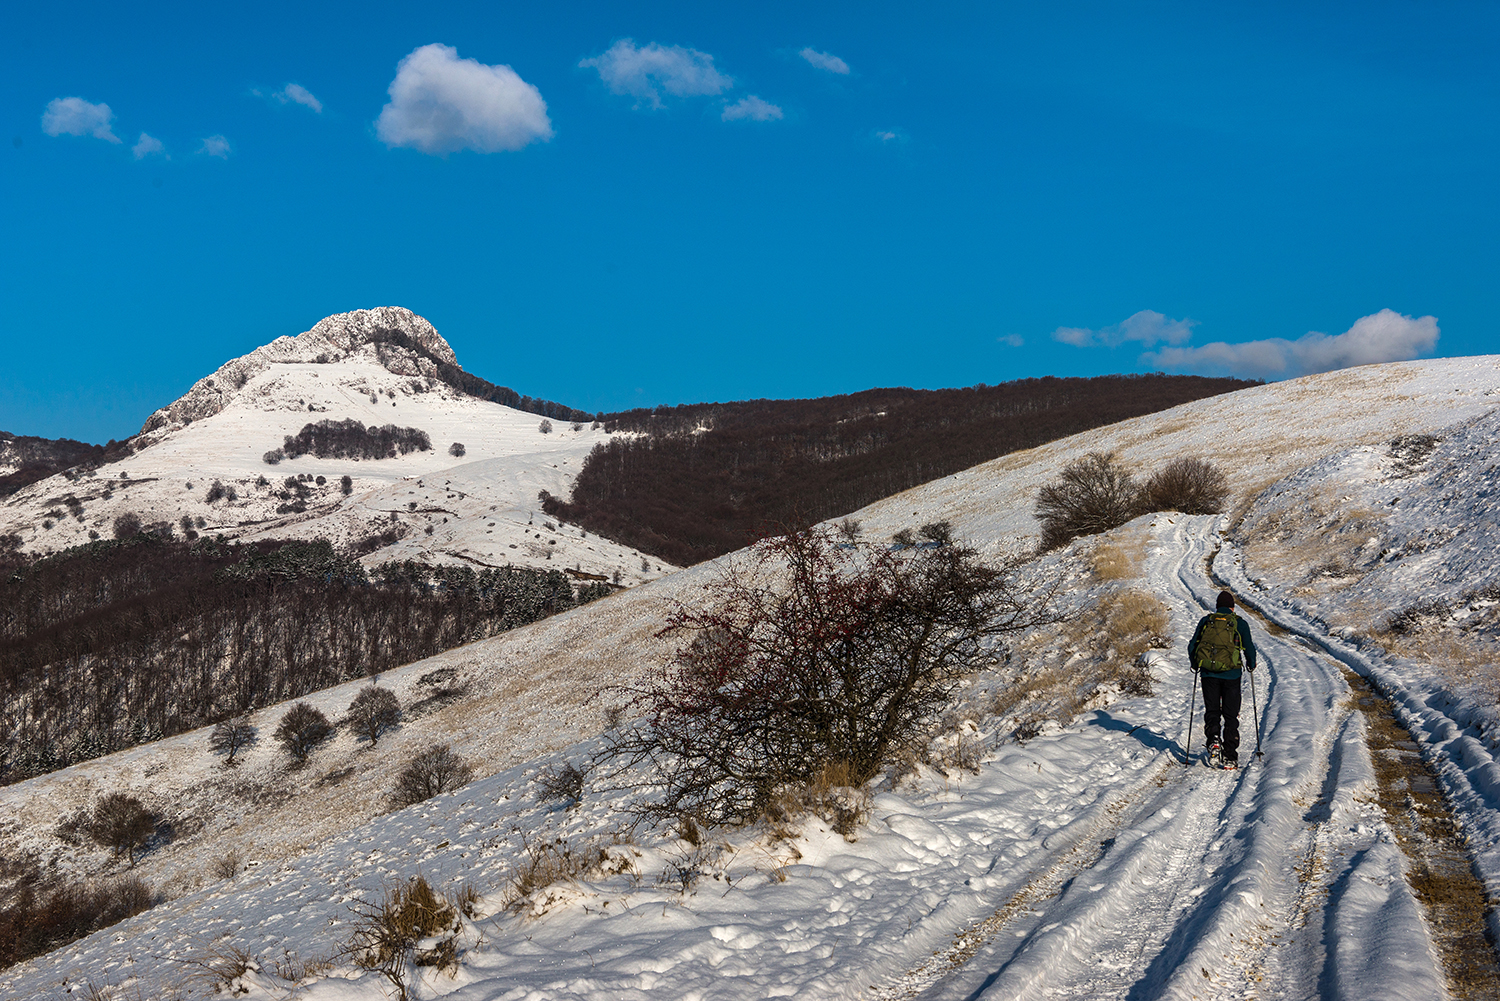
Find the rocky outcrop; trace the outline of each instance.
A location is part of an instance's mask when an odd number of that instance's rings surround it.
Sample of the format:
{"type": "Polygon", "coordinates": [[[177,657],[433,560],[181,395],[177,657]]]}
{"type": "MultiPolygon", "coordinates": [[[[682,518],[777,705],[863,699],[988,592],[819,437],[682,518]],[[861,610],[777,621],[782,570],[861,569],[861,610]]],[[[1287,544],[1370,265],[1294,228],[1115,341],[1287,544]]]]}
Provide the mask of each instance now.
{"type": "Polygon", "coordinates": [[[436,376],[439,365],[458,365],[451,347],[429,322],[406,308],[386,306],[329,316],[296,337],[283,336],[239,358],[233,359],[193,385],[182,397],[151,415],[142,427],[141,434],[209,417],[222,411],[251,378],[277,364],[338,362],[348,360],[367,360],[401,376],[436,376]]]}

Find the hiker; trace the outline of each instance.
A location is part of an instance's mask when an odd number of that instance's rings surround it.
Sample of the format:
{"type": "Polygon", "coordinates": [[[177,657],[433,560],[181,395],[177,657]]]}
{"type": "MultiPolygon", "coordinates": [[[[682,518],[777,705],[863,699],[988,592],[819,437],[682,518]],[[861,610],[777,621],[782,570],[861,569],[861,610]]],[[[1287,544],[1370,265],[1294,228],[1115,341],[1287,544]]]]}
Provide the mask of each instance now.
{"type": "Polygon", "coordinates": [[[1256,653],[1247,622],[1234,612],[1235,600],[1229,590],[1219,592],[1215,611],[1201,619],[1188,646],[1188,655],[1191,667],[1201,679],[1205,710],[1204,725],[1209,750],[1208,764],[1228,769],[1238,768],[1239,716],[1241,704],[1241,669],[1256,670],[1256,653]]]}

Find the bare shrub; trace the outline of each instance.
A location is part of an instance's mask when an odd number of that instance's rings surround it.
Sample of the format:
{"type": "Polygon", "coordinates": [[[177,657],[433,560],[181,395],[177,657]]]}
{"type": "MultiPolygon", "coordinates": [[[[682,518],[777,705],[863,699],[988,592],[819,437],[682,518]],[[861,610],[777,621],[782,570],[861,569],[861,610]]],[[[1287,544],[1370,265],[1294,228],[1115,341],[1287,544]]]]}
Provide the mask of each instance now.
{"type": "Polygon", "coordinates": [[[1178,511],[1185,514],[1211,514],[1221,512],[1228,494],[1228,482],[1222,470],[1211,462],[1195,457],[1179,457],[1152,475],[1142,490],[1142,504],[1149,511],[1178,511]]]}
{"type": "Polygon", "coordinates": [[[951,523],[945,520],[925,524],[918,529],[920,536],[928,543],[939,546],[951,544],[953,540],[951,523]]]}
{"type": "Polygon", "coordinates": [[[253,955],[240,946],[220,940],[203,953],[183,960],[194,972],[186,979],[203,983],[215,994],[226,993],[233,998],[248,993],[248,986],[240,982],[250,972],[258,972],[261,966],[253,955]]]}
{"type": "Polygon", "coordinates": [[[434,744],[419,754],[402,770],[390,795],[393,803],[398,807],[408,806],[462,786],[472,780],[472,769],[457,756],[447,744],[434,744]]]}
{"type": "Polygon", "coordinates": [[[241,865],[241,859],[238,851],[231,848],[213,859],[210,864],[210,872],[216,879],[229,879],[238,875],[241,865]]]}
{"type": "Polygon", "coordinates": [[[1076,537],[1104,532],[1123,524],[1138,514],[1140,509],[1140,491],[1130,473],[1121,466],[1113,453],[1094,452],[1066,465],[1058,482],[1044,486],[1037,492],[1036,516],[1042,523],[1042,549],[1056,548],[1076,537]]]}
{"type": "Polygon", "coordinates": [[[372,747],[376,746],[379,736],[385,731],[395,726],[400,719],[401,711],[398,699],[390,690],[372,684],[359,692],[351,703],[348,710],[348,721],[357,734],[368,739],[372,747]]]}
{"type": "Polygon", "coordinates": [[[707,585],[705,607],[678,606],[661,634],[688,640],[645,687],[633,690],[649,725],[610,735],[610,751],[634,761],[651,760],[661,771],[662,797],[644,808],[668,816],[690,814],[712,824],[754,821],[783,786],[811,781],[830,760],[846,763],[854,786],[864,783],[906,746],[924,739],[962,678],[994,662],[996,636],[1046,621],[1047,597],[1018,586],[1010,571],[982,565],[973,549],[961,544],[893,551],[878,545],[840,543],[832,530],[819,527],[765,540],[707,585]]]}
{"type": "Polygon", "coordinates": [[[940,737],[937,742],[936,759],[943,769],[950,774],[958,768],[975,774],[979,773],[986,750],[985,745],[971,725],[966,724],[940,737]]]}
{"type": "Polygon", "coordinates": [[[112,529],[114,538],[120,540],[132,538],[141,533],[143,526],[140,516],[132,512],[124,512],[115,518],[112,525],[112,529]]]}
{"type": "Polygon", "coordinates": [[[609,851],[590,841],[576,847],[564,839],[559,838],[552,841],[533,842],[525,846],[522,857],[512,869],[508,882],[506,906],[513,909],[520,907],[538,891],[561,882],[579,878],[598,868],[605,866],[610,860],[609,851]]]}
{"type": "Polygon", "coordinates": [[[23,883],[0,910],[0,969],[52,950],[149,909],[153,903],[153,894],[148,884],[133,875],[116,881],[98,884],[66,883],[42,894],[31,883],[23,883]]]}
{"type": "Polygon", "coordinates": [[[297,983],[328,973],[335,965],[332,960],[324,957],[304,958],[283,948],[283,958],[275,960],[273,964],[274,973],[279,978],[290,983],[297,983]]]}
{"type": "Polygon", "coordinates": [[[353,482],[352,477],[346,474],[341,477],[340,482],[340,489],[342,494],[346,496],[351,495],[353,482]]]}
{"type": "Polygon", "coordinates": [[[275,737],[299,765],[305,762],[313,749],[334,732],[332,726],[324,713],[305,702],[296,702],[283,717],[275,732],[275,737]]]}
{"type": "Polygon", "coordinates": [[[463,457],[466,453],[466,448],[464,444],[459,442],[454,442],[449,446],[448,453],[454,457],[463,457]]]}
{"type": "Polygon", "coordinates": [[[562,800],[570,807],[575,806],[581,801],[586,777],[585,772],[572,763],[547,769],[538,774],[537,779],[542,800],[562,800]]]}
{"type": "Polygon", "coordinates": [[[218,723],[209,734],[209,748],[215,753],[227,753],[226,766],[234,766],[237,752],[255,743],[258,738],[258,732],[245,715],[218,723]]]}

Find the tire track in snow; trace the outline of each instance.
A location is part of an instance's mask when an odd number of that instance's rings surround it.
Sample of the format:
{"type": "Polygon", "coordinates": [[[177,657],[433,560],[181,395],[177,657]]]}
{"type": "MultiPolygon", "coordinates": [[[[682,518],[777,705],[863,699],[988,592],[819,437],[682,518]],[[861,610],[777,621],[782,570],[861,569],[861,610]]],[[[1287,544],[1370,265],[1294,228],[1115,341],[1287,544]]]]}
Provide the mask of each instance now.
{"type": "MultiPolygon", "coordinates": [[[[1319,840],[1319,816],[1308,807],[1343,788],[1340,770],[1347,733],[1346,684],[1333,663],[1291,638],[1256,630],[1266,684],[1260,703],[1266,758],[1254,763],[1251,699],[1242,714],[1246,769],[1236,775],[1165,767],[1160,789],[1118,809],[1114,831],[1082,860],[1056,862],[970,936],[983,935],[982,947],[965,947],[972,959],[917,992],[881,995],[941,998],[1086,998],[1101,999],[1308,997],[1327,986],[1329,963],[1316,945],[1281,956],[1273,947],[1296,937],[1293,925],[1321,924],[1330,885],[1368,877],[1350,874],[1357,861],[1331,872],[1329,839],[1319,840]]],[[[1172,610],[1181,643],[1218,590],[1205,571],[1216,518],[1179,518],[1168,533],[1159,533],[1145,573],[1172,610]]],[[[1339,970],[1364,961],[1376,972],[1364,982],[1379,984],[1382,962],[1356,939],[1340,943],[1339,970]]],[[[1403,956],[1407,983],[1441,984],[1418,949],[1403,956]]],[[[1180,665],[1160,697],[1186,705],[1191,675],[1180,665]]],[[[1201,707],[1194,714],[1195,737],[1201,740],[1201,707]]]]}

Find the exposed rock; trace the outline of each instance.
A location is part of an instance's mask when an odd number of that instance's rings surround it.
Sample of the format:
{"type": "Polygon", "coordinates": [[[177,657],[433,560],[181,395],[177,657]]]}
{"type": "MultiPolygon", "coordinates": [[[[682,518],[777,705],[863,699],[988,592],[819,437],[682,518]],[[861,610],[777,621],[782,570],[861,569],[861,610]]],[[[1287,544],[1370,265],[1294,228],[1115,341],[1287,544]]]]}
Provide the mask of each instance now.
{"type": "Polygon", "coordinates": [[[429,322],[406,308],[385,306],[328,316],[297,337],[283,336],[221,366],[218,370],[194,384],[184,396],[152,414],[142,427],[141,434],[215,415],[222,411],[251,378],[277,364],[337,362],[352,359],[368,360],[402,376],[435,376],[439,364],[458,365],[451,347],[429,322]],[[391,340],[392,334],[404,337],[416,350],[391,340]]]}

